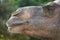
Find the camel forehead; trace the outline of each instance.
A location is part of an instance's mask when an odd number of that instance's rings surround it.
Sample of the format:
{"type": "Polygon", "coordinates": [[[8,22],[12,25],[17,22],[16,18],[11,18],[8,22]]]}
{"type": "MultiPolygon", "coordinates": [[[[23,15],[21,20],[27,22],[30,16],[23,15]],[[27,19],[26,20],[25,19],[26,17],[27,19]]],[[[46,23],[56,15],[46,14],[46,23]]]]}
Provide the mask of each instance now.
{"type": "Polygon", "coordinates": [[[35,15],[39,15],[43,14],[43,8],[40,6],[31,6],[27,7],[19,8],[14,12],[16,13],[13,13],[13,15],[18,14],[20,15],[18,16],[25,19],[26,17],[26,19],[29,18],[34,15],[37,16],[35,15]]]}

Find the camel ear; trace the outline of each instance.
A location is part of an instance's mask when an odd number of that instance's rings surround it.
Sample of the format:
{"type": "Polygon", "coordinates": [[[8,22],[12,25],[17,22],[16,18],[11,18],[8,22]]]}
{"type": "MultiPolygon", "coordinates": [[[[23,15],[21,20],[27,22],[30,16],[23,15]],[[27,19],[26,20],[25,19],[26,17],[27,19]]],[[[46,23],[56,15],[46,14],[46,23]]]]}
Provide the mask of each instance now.
{"type": "Polygon", "coordinates": [[[47,6],[43,6],[44,15],[42,16],[46,17],[50,17],[50,14],[48,8],[49,10],[49,5],[45,5],[47,6]]]}
{"type": "Polygon", "coordinates": [[[52,5],[47,5],[43,6],[44,14],[44,16],[51,17],[54,15],[55,7],[54,3],[53,5],[51,4],[52,5]]]}

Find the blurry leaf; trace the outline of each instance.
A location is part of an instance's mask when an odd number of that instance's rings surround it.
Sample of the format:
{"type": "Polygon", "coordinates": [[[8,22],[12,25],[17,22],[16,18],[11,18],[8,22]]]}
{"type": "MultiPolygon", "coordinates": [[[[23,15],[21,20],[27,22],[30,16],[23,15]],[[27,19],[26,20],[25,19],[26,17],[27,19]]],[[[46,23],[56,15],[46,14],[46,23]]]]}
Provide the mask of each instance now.
{"type": "Polygon", "coordinates": [[[5,35],[0,35],[1,38],[5,37],[3,36],[5,35]]]}

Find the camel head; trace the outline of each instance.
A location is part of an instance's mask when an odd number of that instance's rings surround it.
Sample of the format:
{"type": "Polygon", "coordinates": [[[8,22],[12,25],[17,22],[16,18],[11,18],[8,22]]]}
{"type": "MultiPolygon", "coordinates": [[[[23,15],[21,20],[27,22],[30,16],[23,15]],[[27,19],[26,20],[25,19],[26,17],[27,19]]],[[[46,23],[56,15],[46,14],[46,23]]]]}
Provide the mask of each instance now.
{"type": "MultiPolygon", "coordinates": [[[[59,9],[60,11],[60,6],[58,4],[54,3],[48,5],[41,7],[43,6],[32,6],[19,8],[14,12],[12,14],[8,21],[7,20],[6,24],[8,28],[8,31],[12,33],[20,34],[24,34],[34,37],[38,38],[42,37],[47,38],[53,38],[58,37],[56,36],[60,33],[59,29],[60,31],[59,23],[60,25],[59,20],[60,20],[59,16],[60,14],[58,13],[60,13],[59,9]]],[[[59,36],[60,36],[60,35],[59,34],[59,36]]]]}

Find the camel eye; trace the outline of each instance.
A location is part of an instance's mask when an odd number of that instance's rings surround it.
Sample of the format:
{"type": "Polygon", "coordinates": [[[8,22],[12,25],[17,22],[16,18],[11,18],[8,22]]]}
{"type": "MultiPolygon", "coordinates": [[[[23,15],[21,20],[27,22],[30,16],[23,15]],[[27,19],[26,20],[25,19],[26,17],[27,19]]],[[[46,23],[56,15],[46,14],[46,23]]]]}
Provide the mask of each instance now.
{"type": "Polygon", "coordinates": [[[12,16],[18,16],[20,14],[16,13],[13,13],[12,16]]]}
{"type": "Polygon", "coordinates": [[[19,14],[20,13],[14,12],[13,12],[11,16],[18,16],[19,14]]]}

